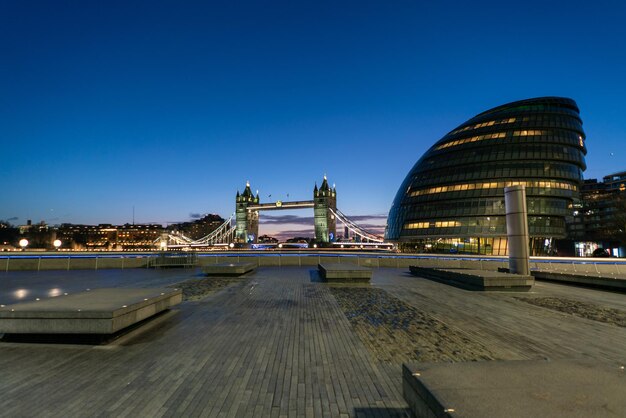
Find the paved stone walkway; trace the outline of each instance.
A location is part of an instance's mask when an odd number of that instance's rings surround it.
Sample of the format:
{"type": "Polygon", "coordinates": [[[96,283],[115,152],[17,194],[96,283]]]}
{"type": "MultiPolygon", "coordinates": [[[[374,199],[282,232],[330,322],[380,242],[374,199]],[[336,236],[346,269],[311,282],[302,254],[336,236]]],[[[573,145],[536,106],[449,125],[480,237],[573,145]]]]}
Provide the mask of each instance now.
{"type": "Polygon", "coordinates": [[[611,308],[626,313],[626,294],[543,282],[536,282],[530,292],[479,292],[464,290],[423,279],[412,280],[408,273],[393,269],[378,269],[376,276],[376,285],[402,300],[430,314],[468,336],[476,343],[481,343],[490,349],[494,358],[503,360],[552,359],[563,359],[584,357],[626,364],[626,328],[578,317],[543,307],[534,306],[517,298],[553,297],[593,304],[599,308],[611,308]]]}
{"type": "MultiPolygon", "coordinates": [[[[0,416],[126,416],[290,417],[349,416],[405,416],[406,405],[401,395],[401,364],[380,361],[359,338],[327,284],[318,282],[311,268],[259,268],[255,274],[200,301],[181,303],[178,313],[157,318],[151,328],[105,346],[0,343],[0,416]]],[[[522,359],[588,357],[623,363],[626,359],[626,328],[574,316],[516,299],[517,293],[491,293],[471,292],[411,276],[404,269],[374,269],[372,285],[446,325],[456,334],[489,349],[493,359],[522,359]]],[[[523,293],[524,297],[561,297],[626,311],[626,295],[543,283],[538,283],[531,293],[523,293]]],[[[156,286],[171,281],[163,272],[154,276],[156,286]]],[[[142,283],[150,285],[148,273],[141,273],[142,283]]],[[[186,272],[182,280],[194,277],[194,272],[186,272]]],[[[46,278],[40,272],[37,281],[46,278]]]]}
{"type": "Polygon", "coordinates": [[[399,366],[391,367],[376,362],[352,330],[349,323],[324,284],[312,281],[309,269],[261,269],[257,274],[237,285],[198,302],[182,304],[179,314],[124,346],[83,347],[24,344],[0,344],[0,396],[1,414],[8,416],[230,416],[236,417],[305,416],[403,416],[406,405],[401,396],[399,366]]]}

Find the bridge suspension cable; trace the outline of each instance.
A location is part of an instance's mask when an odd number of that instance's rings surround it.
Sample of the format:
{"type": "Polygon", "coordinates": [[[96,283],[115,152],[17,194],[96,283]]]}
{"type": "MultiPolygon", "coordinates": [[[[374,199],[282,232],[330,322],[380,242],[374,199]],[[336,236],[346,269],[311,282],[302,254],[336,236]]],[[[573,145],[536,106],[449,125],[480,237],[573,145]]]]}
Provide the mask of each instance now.
{"type": "Polygon", "coordinates": [[[231,217],[225,221],[217,228],[213,231],[200,239],[194,240],[177,231],[173,231],[167,234],[168,242],[168,247],[206,246],[218,244],[225,244],[233,242],[235,236],[236,228],[233,222],[233,214],[231,217]]]}
{"type": "MultiPolygon", "coordinates": [[[[168,233],[168,241],[172,242],[175,244],[182,245],[189,244],[193,242],[193,239],[192,239],[177,231],[172,231],[174,232],[168,233]]],[[[157,241],[159,240],[158,238],[157,241]]]]}
{"type": "Polygon", "coordinates": [[[229,219],[228,219],[216,229],[209,234],[197,240],[191,242],[192,245],[208,245],[220,243],[228,243],[233,241],[236,229],[232,222],[233,218],[233,214],[229,219]]]}
{"type": "Polygon", "coordinates": [[[368,241],[379,243],[384,243],[384,238],[365,230],[356,224],[352,221],[344,214],[338,209],[333,210],[332,208],[329,208],[330,212],[334,215],[336,219],[340,221],[351,231],[355,234],[368,241]]]}

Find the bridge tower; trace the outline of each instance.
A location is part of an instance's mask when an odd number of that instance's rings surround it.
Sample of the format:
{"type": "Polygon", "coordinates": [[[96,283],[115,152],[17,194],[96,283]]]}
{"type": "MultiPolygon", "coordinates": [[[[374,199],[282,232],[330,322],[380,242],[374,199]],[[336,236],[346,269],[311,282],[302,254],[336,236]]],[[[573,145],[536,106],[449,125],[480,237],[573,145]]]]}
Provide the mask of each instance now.
{"type": "Polygon", "coordinates": [[[241,243],[257,243],[258,233],[258,223],[259,215],[257,210],[252,210],[248,209],[248,206],[254,204],[259,204],[259,200],[258,191],[256,197],[253,194],[250,188],[250,184],[248,181],[244,190],[241,194],[237,190],[236,201],[236,230],[235,241],[241,243]]]}
{"type": "Polygon", "coordinates": [[[325,243],[334,241],[336,238],[336,221],[335,216],[331,213],[330,209],[336,212],[336,191],[335,186],[331,189],[328,184],[326,176],[325,175],[319,190],[316,183],[314,190],[314,215],[315,237],[316,241],[325,243]]]}

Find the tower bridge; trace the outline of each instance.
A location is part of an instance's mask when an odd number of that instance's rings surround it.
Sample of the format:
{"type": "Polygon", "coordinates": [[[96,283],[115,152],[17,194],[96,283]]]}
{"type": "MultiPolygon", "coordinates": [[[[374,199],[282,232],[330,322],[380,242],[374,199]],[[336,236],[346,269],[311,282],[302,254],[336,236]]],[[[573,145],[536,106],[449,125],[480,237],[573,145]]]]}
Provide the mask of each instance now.
{"type": "Polygon", "coordinates": [[[322,243],[328,243],[334,241],[336,236],[336,189],[329,186],[325,175],[323,181],[319,188],[315,185],[313,192],[313,199],[308,201],[301,201],[283,202],[279,200],[275,202],[261,204],[258,193],[254,196],[248,181],[242,193],[237,192],[236,201],[236,226],[235,241],[241,243],[256,243],[258,238],[259,212],[265,210],[283,210],[307,208],[314,208],[315,241],[322,243]]]}
{"type": "Polygon", "coordinates": [[[319,243],[339,245],[336,232],[338,222],[342,223],[347,231],[349,231],[363,243],[371,243],[376,244],[383,243],[383,238],[365,230],[352,221],[337,208],[337,192],[335,187],[330,186],[325,175],[319,189],[316,183],[313,192],[313,199],[301,201],[284,201],[278,200],[274,202],[261,203],[258,192],[254,195],[248,181],[242,193],[237,190],[236,199],[236,209],[234,214],[219,227],[208,235],[197,240],[194,240],[179,233],[164,234],[160,239],[161,248],[219,246],[233,243],[246,244],[253,244],[258,242],[259,220],[259,212],[264,211],[302,209],[313,208],[314,218],[315,241],[319,243]]]}

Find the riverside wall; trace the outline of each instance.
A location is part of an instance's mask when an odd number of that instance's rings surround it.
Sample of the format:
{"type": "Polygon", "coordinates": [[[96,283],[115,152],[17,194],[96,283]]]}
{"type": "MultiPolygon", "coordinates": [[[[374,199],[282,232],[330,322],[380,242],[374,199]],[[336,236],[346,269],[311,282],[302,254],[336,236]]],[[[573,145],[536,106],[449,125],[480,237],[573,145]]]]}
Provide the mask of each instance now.
{"type": "MultiPolygon", "coordinates": [[[[411,255],[359,253],[318,253],[308,252],[304,253],[286,252],[259,253],[255,252],[204,253],[198,252],[197,256],[198,266],[229,262],[246,262],[253,263],[260,267],[316,266],[321,263],[343,263],[375,268],[381,267],[400,268],[407,268],[412,265],[423,267],[462,268],[469,268],[491,270],[506,266],[506,260],[456,259],[440,256],[411,255]]],[[[34,253],[0,254],[0,272],[19,271],[68,270],[88,269],[90,270],[109,269],[151,268],[151,264],[158,255],[157,252],[136,254],[122,253],[76,253],[32,252],[34,253]]]]}
{"type": "MultiPolygon", "coordinates": [[[[508,258],[499,256],[446,255],[436,254],[412,254],[361,252],[332,252],[319,251],[252,251],[173,253],[177,255],[184,254],[197,254],[197,266],[229,262],[244,262],[253,263],[260,267],[316,266],[321,263],[345,263],[368,267],[407,268],[411,266],[441,268],[463,268],[495,271],[508,266],[508,258]]],[[[122,269],[143,268],[153,268],[159,252],[145,252],[139,253],[117,252],[87,253],[83,252],[6,252],[0,254],[0,272],[19,271],[122,269]]],[[[614,258],[597,258],[593,259],[552,257],[531,257],[530,266],[532,270],[545,270],[575,274],[618,276],[626,275],[626,260],[614,258]]]]}

